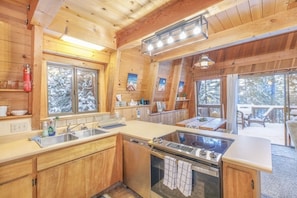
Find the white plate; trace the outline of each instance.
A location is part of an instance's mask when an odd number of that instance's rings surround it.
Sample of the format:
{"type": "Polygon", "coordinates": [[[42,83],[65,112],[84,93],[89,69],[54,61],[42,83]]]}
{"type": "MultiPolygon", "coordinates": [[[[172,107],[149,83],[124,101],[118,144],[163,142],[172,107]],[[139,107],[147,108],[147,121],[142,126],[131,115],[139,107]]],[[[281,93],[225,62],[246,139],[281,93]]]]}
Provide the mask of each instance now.
{"type": "Polygon", "coordinates": [[[27,110],[13,110],[12,112],[11,110],[11,114],[17,116],[25,115],[27,112],[27,110]]]}

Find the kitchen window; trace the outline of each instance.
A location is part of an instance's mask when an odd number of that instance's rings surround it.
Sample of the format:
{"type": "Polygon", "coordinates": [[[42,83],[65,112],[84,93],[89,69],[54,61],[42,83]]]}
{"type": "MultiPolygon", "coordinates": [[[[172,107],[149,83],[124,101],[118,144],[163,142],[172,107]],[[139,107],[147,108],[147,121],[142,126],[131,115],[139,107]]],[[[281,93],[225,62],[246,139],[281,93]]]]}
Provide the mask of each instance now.
{"type": "Polygon", "coordinates": [[[197,112],[198,116],[207,117],[221,117],[221,79],[210,79],[208,80],[202,80],[196,81],[197,97],[197,112]]]}
{"type": "Polygon", "coordinates": [[[97,70],[75,67],[77,66],[48,62],[47,67],[48,109],[48,115],[66,115],[79,113],[98,112],[98,88],[97,84],[98,80],[97,70]]]}

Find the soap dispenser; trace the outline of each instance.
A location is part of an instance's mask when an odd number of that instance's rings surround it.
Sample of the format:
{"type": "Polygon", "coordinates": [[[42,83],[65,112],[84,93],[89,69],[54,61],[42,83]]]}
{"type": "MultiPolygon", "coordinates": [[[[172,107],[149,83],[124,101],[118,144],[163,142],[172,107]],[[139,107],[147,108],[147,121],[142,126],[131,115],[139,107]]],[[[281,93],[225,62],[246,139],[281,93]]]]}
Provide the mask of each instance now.
{"type": "Polygon", "coordinates": [[[43,137],[47,137],[48,135],[48,130],[47,121],[44,121],[43,124],[43,131],[42,135],[43,137]]]}
{"type": "Polygon", "coordinates": [[[50,136],[54,136],[56,132],[55,129],[55,127],[53,125],[53,119],[51,119],[48,127],[48,135],[50,136]]]}

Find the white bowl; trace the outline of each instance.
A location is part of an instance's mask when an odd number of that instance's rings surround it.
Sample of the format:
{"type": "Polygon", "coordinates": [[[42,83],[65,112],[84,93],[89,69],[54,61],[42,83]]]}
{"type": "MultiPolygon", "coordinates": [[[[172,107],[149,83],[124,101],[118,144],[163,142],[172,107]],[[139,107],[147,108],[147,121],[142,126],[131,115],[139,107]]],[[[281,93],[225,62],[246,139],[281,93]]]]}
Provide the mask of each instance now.
{"type": "Polygon", "coordinates": [[[13,110],[12,112],[11,110],[11,114],[17,116],[25,115],[27,112],[27,110],[13,110]]]}

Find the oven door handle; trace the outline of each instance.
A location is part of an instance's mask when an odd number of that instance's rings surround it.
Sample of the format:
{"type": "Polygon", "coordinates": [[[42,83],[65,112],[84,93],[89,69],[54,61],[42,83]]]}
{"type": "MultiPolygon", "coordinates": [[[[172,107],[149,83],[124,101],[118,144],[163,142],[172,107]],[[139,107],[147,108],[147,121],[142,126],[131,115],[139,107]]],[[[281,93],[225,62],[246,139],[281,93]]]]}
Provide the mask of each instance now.
{"type": "Polygon", "coordinates": [[[170,156],[178,160],[180,160],[188,162],[192,164],[192,171],[194,171],[205,174],[216,177],[219,177],[219,170],[216,168],[201,164],[196,163],[198,162],[192,162],[194,161],[184,159],[177,156],[172,155],[167,153],[159,152],[161,151],[155,151],[153,148],[151,151],[151,155],[155,155],[154,156],[164,160],[165,156],[166,155],[170,156]]]}

